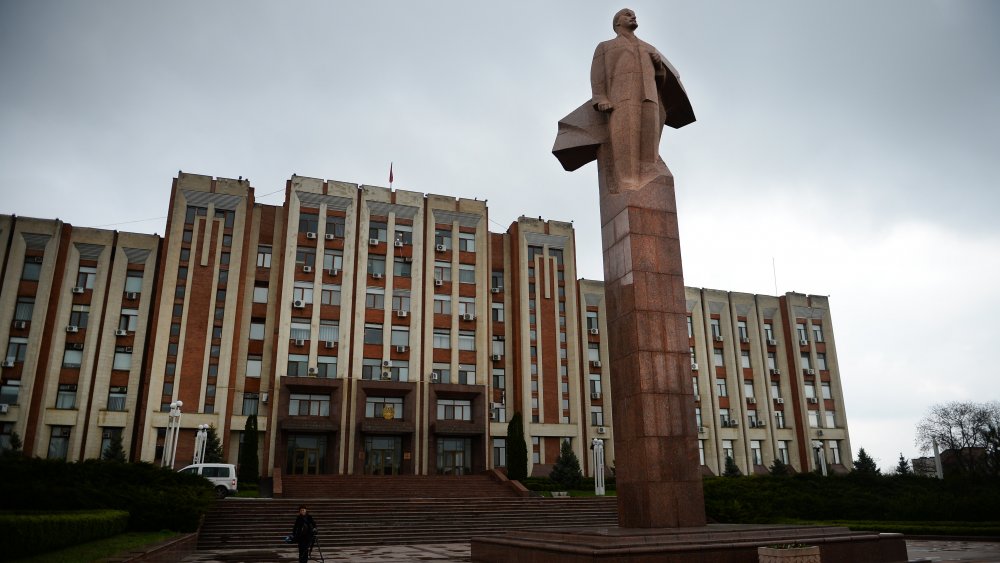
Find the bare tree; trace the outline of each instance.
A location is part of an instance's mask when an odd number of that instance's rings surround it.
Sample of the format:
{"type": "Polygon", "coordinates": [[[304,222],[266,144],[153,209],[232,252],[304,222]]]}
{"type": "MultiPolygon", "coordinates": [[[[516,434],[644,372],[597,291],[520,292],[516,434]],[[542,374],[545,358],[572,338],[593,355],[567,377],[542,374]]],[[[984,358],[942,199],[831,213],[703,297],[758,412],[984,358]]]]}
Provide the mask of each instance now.
{"type": "Polygon", "coordinates": [[[953,450],[959,470],[964,473],[976,472],[983,467],[984,455],[1000,449],[1000,444],[992,444],[995,435],[989,429],[1000,427],[1000,402],[995,401],[981,403],[956,401],[944,404],[934,405],[917,425],[916,444],[924,452],[930,450],[935,441],[941,450],[953,450]]]}

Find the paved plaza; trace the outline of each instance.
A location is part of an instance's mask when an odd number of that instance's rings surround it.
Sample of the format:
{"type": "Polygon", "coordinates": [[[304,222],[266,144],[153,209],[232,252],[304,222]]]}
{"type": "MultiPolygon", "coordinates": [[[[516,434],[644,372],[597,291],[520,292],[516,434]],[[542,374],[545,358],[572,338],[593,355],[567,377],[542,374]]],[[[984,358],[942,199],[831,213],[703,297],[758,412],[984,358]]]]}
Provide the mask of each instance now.
{"type": "MultiPolygon", "coordinates": [[[[428,561],[441,562],[470,562],[470,543],[454,543],[401,546],[364,546],[330,549],[323,553],[326,562],[398,563],[428,561]]],[[[908,555],[911,560],[925,560],[937,563],[1000,563],[1000,543],[933,540],[907,540],[908,555]]],[[[297,549],[282,546],[273,550],[236,550],[200,551],[181,560],[186,563],[222,563],[297,562],[297,549]]],[[[318,552],[314,552],[312,560],[319,561],[318,552]]]]}

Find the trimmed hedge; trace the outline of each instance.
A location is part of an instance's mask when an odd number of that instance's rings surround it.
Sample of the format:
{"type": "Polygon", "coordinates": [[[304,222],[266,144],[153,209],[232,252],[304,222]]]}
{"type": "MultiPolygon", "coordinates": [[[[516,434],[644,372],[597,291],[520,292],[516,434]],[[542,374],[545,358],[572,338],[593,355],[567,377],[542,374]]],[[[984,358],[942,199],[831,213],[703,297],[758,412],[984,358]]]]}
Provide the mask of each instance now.
{"type": "Polygon", "coordinates": [[[36,514],[0,514],[0,529],[4,530],[3,550],[0,550],[0,560],[9,560],[29,556],[120,534],[126,530],[129,519],[128,513],[120,510],[99,510],[94,511],[36,514]]]}
{"type": "Polygon", "coordinates": [[[96,460],[68,463],[64,461],[32,458],[0,458],[0,498],[7,510],[55,511],[97,509],[117,509],[129,512],[128,529],[134,531],[156,531],[165,529],[181,532],[191,532],[196,530],[202,515],[207,511],[214,499],[214,490],[207,480],[197,475],[183,474],[147,463],[125,463],[96,460]]]}

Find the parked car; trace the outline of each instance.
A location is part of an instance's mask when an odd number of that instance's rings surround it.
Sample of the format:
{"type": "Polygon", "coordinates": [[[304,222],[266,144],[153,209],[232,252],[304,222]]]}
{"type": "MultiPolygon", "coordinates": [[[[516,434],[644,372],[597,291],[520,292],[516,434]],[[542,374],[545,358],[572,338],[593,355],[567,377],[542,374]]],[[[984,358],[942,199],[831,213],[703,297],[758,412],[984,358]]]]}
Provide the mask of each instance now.
{"type": "Polygon", "coordinates": [[[238,482],[236,468],[234,464],[207,463],[190,465],[180,470],[179,472],[200,475],[206,478],[214,485],[218,498],[224,498],[228,495],[236,495],[238,487],[238,482]]]}

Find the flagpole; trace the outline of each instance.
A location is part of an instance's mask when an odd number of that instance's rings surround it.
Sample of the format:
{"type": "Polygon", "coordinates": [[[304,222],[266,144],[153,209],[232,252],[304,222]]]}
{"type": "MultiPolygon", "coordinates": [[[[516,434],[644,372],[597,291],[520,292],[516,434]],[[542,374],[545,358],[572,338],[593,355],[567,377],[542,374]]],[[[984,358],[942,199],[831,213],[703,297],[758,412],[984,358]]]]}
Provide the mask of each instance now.
{"type": "Polygon", "coordinates": [[[390,190],[392,189],[393,177],[393,164],[391,160],[390,164],[389,179],[389,186],[390,190]]]}

